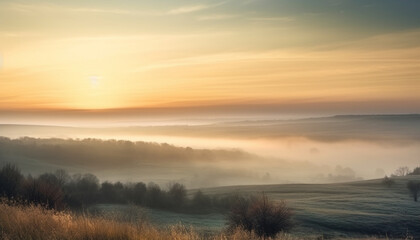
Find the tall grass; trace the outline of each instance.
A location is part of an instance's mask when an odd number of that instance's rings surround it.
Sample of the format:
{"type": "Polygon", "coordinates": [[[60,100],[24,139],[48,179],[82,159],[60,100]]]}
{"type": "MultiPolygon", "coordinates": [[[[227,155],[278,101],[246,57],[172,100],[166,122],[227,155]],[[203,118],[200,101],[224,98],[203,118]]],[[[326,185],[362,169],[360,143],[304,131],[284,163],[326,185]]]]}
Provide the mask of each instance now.
{"type": "MultiPolygon", "coordinates": [[[[0,239],[9,240],[24,240],[22,239],[43,240],[102,240],[106,239],[115,240],[141,240],[145,239],[156,240],[164,239],[187,240],[199,240],[203,239],[226,240],[260,239],[253,234],[239,229],[237,229],[229,233],[221,233],[210,236],[204,236],[189,227],[178,225],[162,228],[150,224],[144,221],[134,223],[126,222],[121,222],[102,217],[96,217],[76,214],[48,209],[35,205],[25,205],[4,201],[0,203],[0,239]]],[[[280,235],[278,239],[293,239],[290,237],[280,235]]]]}
{"type": "MultiPolygon", "coordinates": [[[[0,201],[0,239],[5,240],[112,240],[165,240],[169,239],[180,240],[256,240],[261,239],[256,235],[240,229],[235,229],[229,232],[224,232],[208,236],[204,236],[193,229],[182,225],[176,225],[163,228],[150,224],[143,220],[138,222],[122,222],[102,217],[97,217],[82,215],[77,215],[70,212],[57,211],[45,208],[38,205],[24,205],[15,203],[8,201],[0,201]]],[[[275,238],[265,238],[275,240],[295,240],[299,239],[282,233],[275,238]]],[[[375,240],[379,238],[364,238],[365,240],[370,239],[375,240]]],[[[408,237],[404,239],[412,239],[414,238],[408,237]]],[[[315,239],[324,239],[322,238],[312,238],[315,239]]]]}

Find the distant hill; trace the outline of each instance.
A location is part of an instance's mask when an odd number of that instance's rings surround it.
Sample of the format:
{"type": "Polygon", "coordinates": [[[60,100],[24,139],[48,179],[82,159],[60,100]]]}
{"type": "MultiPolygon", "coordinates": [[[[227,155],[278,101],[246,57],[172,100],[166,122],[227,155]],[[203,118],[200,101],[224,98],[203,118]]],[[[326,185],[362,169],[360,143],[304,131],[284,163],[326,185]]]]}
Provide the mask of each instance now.
{"type": "Polygon", "coordinates": [[[152,135],[167,136],[233,138],[237,139],[264,138],[272,139],[276,138],[301,137],[317,141],[325,142],[348,141],[354,140],[363,141],[371,141],[403,144],[420,141],[420,114],[409,114],[407,115],[340,115],[329,117],[311,118],[287,120],[263,120],[217,123],[219,124],[195,125],[142,126],[102,127],[89,128],[85,127],[44,126],[34,125],[0,125],[0,135],[10,137],[28,136],[55,137],[70,137],[75,136],[96,137],[118,135],[132,136],[145,135],[152,135]]]}

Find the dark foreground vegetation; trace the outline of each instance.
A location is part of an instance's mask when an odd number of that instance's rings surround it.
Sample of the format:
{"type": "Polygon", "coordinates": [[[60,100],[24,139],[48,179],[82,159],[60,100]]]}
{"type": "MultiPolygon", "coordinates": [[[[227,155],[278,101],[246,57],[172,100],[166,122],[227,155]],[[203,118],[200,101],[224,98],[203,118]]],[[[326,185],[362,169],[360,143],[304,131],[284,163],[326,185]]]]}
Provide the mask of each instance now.
{"type": "MultiPolygon", "coordinates": [[[[162,240],[172,239],[181,240],[261,240],[265,239],[280,240],[325,239],[323,238],[310,238],[306,237],[302,238],[290,235],[286,233],[279,233],[272,237],[260,236],[255,231],[248,231],[241,227],[227,229],[217,233],[209,234],[204,234],[190,227],[182,225],[176,225],[164,227],[159,227],[143,220],[132,222],[123,222],[103,217],[95,217],[82,214],[77,214],[67,211],[57,211],[53,209],[48,209],[38,205],[28,204],[19,204],[5,200],[0,201],[0,239],[9,240],[45,239],[52,240],[162,240]]],[[[372,237],[359,237],[353,239],[359,239],[374,240],[380,238],[372,237]]],[[[393,238],[406,240],[417,239],[412,237],[393,238]]]]}
{"type": "MultiPolygon", "coordinates": [[[[156,184],[150,183],[146,186],[143,182],[123,184],[119,182],[115,183],[104,182],[100,185],[98,178],[91,174],[76,174],[71,176],[63,170],[58,170],[54,173],[46,173],[35,178],[31,176],[24,177],[16,166],[11,164],[5,164],[0,171],[0,194],[7,200],[3,201],[0,211],[14,211],[13,215],[21,211],[34,211],[38,214],[53,215],[59,218],[67,217],[67,222],[73,221],[71,215],[55,212],[69,207],[73,209],[83,209],[88,205],[100,203],[113,203],[124,204],[128,203],[155,208],[160,208],[178,211],[201,212],[211,210],[230,210],[228,225],[231,233],[240,228],[253,236],[264,237],[275,237],[278,233],[287,231],[292,227],[291,212],[284,203],[278,204],[269,201],[265,195],[258,197],[254,196],[248,197],[233,195],[218,198],[205,195],[198,190],[191,199],[187,197],[186,187],[178,183],[171,184],[166,192],[156,184]]],[[[143,229],[136,226],[127,226],[96,219],[87,219],[81,218],[82,225],[87,221],[100,222],[105,225],[110,224],[114,227],[125,229],[135,235],[139,231],[143,229]]],[[[0,230],[8,229],[12,232],[16,232],[10,224],[10,220],[0,223],[0,230]]],[[[195,233],[182,231],[175,234],[193,234],[186,239],[196,239],[195,233]]],[[[103,229],[104,238],[109,234],[115,234],[103,229]]],[[[79,220],[75,220],[76,225],[80,225],[79,220]]],[[[122,239],[132,239],[127,235],[122,239]]]]}
{"type": "Polygon", "coordinates": [[[71,176],[64,170],[58,170],[53,173],[45,173],[35,177],[30,175],[25,177],[15,165],[9,164],[5,164],[0,170],[0,195],[10,199],[16,199],[42,205],[48,208],[61,209],[69,208],[73,210],[84,209],[90,205],[103,203],[118,204],[126,204],[131,203],[139,206],[192,213],[203,213],[211,211],[227,211],[241,197],[237,195],[226,196],[222,197],[211,197],[198,190],[191,198],[187,198],[187,190],[182,184],[176,183],[170,184],[165,191],[158,185],[152,182],[147,184],[140,182],[124,184],[120,182],[113,183],[109,182],[104,182],[100,183],[97,177],[92,174],[75,174],[71,176]]]}
{"type": "MultiPolygon", "coordinates": [[[[63,211],[58,211],[31,204],[27,205],[18,204],[8,201],[2,201],[0,204],[0,239],[20,240],[35,239],[62,240],[136,240],[164,240],[171,239],[184,240],[219,239],[221,240],[264,239],[251,231],[247,231],[239,227],[211,235],[207,235],[197,232],[193,228],[180,225],[171,226],[162,228],[152,225],[145,221],[125,222],[118,221],[102,217],[95,217],[63,211]]],[[[281,232],[271,239],[280,239],[282,240],[291,239],[296,239],[281,232]]]]}

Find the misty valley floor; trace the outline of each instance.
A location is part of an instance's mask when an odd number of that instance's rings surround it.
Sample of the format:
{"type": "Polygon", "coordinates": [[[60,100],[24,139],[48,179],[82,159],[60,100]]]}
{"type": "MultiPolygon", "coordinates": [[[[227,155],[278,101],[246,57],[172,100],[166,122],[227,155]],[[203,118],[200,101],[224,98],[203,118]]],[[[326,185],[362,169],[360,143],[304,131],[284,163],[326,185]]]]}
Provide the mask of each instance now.
{"type": "MultiPolygon", "coordinates": [[[[381,180],[375,180],[335,184],[298,184],[276,185],[242,186],[234,186],[203,189],[204,194],[224,195],[233,193],[250,194],[263,192],[275,201],[285,200],[295,213],[294,218],[296,225],[291,234],[298,237],[313,237],[322,236],[326,238],[349,237],[384,236],[395,237],[420,236],[420,204],[413,201],[406,188],[406,182],[410,179],[419,180],[418,176],[396,178],[396,184],[389,188],[381,184],[381,180]]],[[[222,230],[225,226],[225,215],[217,213],[199,215],[174,213],[160,210],[144,209],[135,209],[140,212],[139,216],[145,216],[150,221],[159,225],[172,225],[180,223],[191,226],[200,231],[209,232],[216,232],[222,230]]],[[[121,205],[98,205],[93,208],[104,212],[118,212],[122,213],[133,212],[132,207],[121,205]]],[[[191,190],[188,194],[193,194],[196,190],[191,190]]]]}

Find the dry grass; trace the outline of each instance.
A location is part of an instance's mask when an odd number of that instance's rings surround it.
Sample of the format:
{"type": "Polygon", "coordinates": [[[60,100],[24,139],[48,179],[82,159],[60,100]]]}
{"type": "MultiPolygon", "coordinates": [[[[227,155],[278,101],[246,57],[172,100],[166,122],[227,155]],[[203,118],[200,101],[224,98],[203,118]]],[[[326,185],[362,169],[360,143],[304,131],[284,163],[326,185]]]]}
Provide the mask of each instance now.
{"type": "MultiPolygon", "coordinates": [[[[3,202],[0,205],[0,239],[11,240],[29,239],[34,240],[67,240],[101,240],[105,239],[118,240],[141,240],[145,239],[156,240],[164,239],[187,240],[199,240],[203,239],[226,240],[259,239],[254,235],[238,229],[228,234],[221,233],[213,236],[202,236],[192,228],[179,225],[172,226],[162,229],[144,222],[132,223],[128,223],[120,222],[99,217],[92,217],[76,215],[68,212],[60,212],[33,205],[22,205],[3,202]]],[[[286,236],[282,236],[278,239],[293,239],[286,236]]]]}
{"type": "MultiPolygon", "coordinates": [[[[197,232],[192,228],[180,225],[171,226],[166,228],[160,228],[143,221],[135,223],[120,222],[116,220],[110,220],[106,218],[77,215],[67,212],[60,212],[33,205],[21,205],[8,202],[0,202],[0,239],[7,240],[94,240],[164,240],[168,239],[181,240],[255,240],[260,239],[254,234],[238,229],[228,233],[220,233],[213,236],[204,236],[197,232]]],[[[275,240],[297,240],[297,238],[284,234],[279,234],[275,240]]],[[[376,238],[364,238],[367,239],[378,239],[376,238]]]]}

